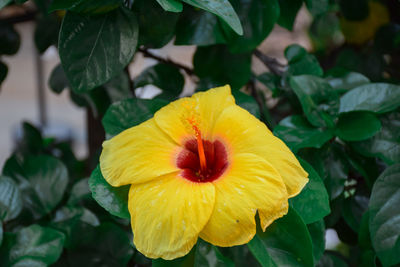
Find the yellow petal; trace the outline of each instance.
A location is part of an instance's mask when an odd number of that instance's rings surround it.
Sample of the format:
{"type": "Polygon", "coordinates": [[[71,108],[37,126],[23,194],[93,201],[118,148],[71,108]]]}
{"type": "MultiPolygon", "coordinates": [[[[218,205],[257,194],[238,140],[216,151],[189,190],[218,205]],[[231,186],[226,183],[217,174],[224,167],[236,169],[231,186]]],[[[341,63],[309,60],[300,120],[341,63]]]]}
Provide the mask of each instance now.
{"type": "Polygon", "coordinates": [[[180,257],[186,255],[191,249],[197,241],[198,235],[209,219],[213,209],[215,198],[215,189],[213,184],[209,183],[194,183],[181,177],[176,174],[170,174],[144,184],[132,185],[129,194],[129,201],[128,206],[131,216],[131,223],[134,236],[134,243],[137,249],[148,258],[157,258],[161,257],[168,260],[180,257]]]}
{"type": "Polygon", "coordinates": [[[154,116],[157,125],[179,144],[183,144],[188,136],[193,136],[192,129],[185,123],[185,119],[189,116],[194,116],[203,135],[204,133],[203,139],[209,139],[206,133],[210,133],[216,120],[223,110],[229,106],[234,105],[235,101],[231,93],[229,85],[212,89],[205,92],[199,92],[188,98],[183,98],[173,102],[157,111],[154,116]]]}
{"type": "Polygon", "coordinates": [[[264,158],[279,172],[286,186],[289,197],[292,197],[298,194],[308,181],[308,175],[301,166],[295,156],[290,150],[279,138],[275,137],[265,125],[245,110],[237,106],[232,106],[225,109],[215,124],[214,131],[215,139],[219,136],[228,143],[232,154],[241,153],[252,153],[264,158]]]}
{"type": "Polygon", "coordinates": [[[158,127],[155,123],[153,118],[139,125],[126,130],[109,140],[103,143],[103,150],[100,159],[100,165],[101,171],[105,179],[113,186],[118,186],[145,182],[162,175],[174,172],[178,170],[175,163],[174,151],[181,149],[164,133],[158,127]]]}
{"type": "Polygon", "coordinates": [[[255,214],[258,209],[263,229],[272,221],[284,215],[287,211],[287,194],[285,186],[279,174],[267,161],[260,157],[252,154],[238,154],[233,156],[230,168],[223,176],[213,182],[216,188],[214,209],[209,221],[199,236],[206,241],[215,245],[224,247],[244,244],[250,241],[256,233],[255,214]],[[286,210],[281,209],[286,205],[286,210]]]}

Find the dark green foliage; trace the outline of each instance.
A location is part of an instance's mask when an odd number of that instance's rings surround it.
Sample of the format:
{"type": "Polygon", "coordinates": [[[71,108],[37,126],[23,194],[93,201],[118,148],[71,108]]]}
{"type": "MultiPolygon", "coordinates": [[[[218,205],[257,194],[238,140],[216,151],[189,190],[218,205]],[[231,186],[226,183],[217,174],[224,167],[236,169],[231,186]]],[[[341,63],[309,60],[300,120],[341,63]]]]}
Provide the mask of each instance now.
{"type": "MultiPolygon", "coordinates": [[[[341,19],[359,22],[371,14],[366,0],[58,0],[34,0],[38,12],[34,14],[34,43],[39,53],[54,45],[58,48],[61,61],[52,71],[47,84],[57,95],[66,90],[75,104],[93,113],[99,128],[108,139],[153,117],[154,113],[171,101],[190,94],[190,89],[200,91],[230,83],[236,103],[266,124],[296,155],[308,175],[309,181],[300,193],[290,199],[288,214],[276,220],[263,233],[256,215],[257,233],[248,244],[225,248],[217,247],[200,239],[186,256],[171,261],[145,258],[134,246],[128,207],[129,186],[113,187],[103,178],[98,160],[101,141],[94,156],[80,160],[74,155],[71,141],[48,136],[30,123],[22,123],[20,136],[0,175],[0,266],[208,266],[260,266],[264,267],[295,266],[396,266],[400,264],[400,164],[400,27],[398,19],[400,4],[395,1],[380,1],[390,12],[389,23],[383,26],[364,45],[347,44],[342,32],[341,19]],[[308,50],[297,44],[281,48],[286,60],[266,61],[268,72],[252,69],[255,52],[277,24],[289,30],[296,29],[296,16],[303,5],[312,16],[308,32],[312,47],[308,50]],[[192,45],[195,52],[190,62],[174,58],[157,49],[173,45],[181,46],[192,45]],[[135,52],[158,61],[134,75],[129,72],[129,64],[136,61],[135,52]],[[329,227],[337,232],[341,244],[331,250],[325,250],[325,232],[329,227]],[[156,87],[162,91],[152,99],[137,98],[138,92],[150,86],[156,87]]],[[[0,22],[0,86],[13,67],[8,57],[17,53],[21,42],[14,20],[1,17],[0,22]]],[[[0,7],[24,4],[25,0],[0,0],[0,7]]],[[[361,25],[363,30],[370,29],[372,25],[361,25]]]]}

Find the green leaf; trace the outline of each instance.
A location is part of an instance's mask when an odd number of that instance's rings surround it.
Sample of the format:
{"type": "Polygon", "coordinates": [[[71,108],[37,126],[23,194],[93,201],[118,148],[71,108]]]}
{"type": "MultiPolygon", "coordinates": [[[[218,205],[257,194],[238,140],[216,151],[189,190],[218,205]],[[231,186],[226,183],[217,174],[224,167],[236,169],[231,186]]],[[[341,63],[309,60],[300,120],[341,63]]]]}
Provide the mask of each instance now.
{"type": "Polygon", "coordinates": [[[278,24],[283,27],[291,31],[293,28],[294,23],[298,13],[303,3],[303,0],[279,0],[280,11],[280,15],[278,20],[278,24]]]}
{"type": "Polygon", "coordinates": [[[275,267],[277,266],[271,257],[266,249],[264,244],[260,237],[257,234],[247,245],[249,249],[258,262],[262,267],[275,267]]]}
{"type": "Polygon", "coordinates": [[[317,59],[314,55],[309,54],[304,48],[298,45],[290,45],[285,50],[285,56],[289,62],[289,66],[287,72],[290,75],[302,75],[306,74],[318,76],[323,76],[323,71],[317,59]]]}
{"type": "Polygon", "coordinates": [[[329,8],[329,0],[305,0],[306,5],[308,9],[313,16],[317,16],[321,14],[326,12],[329,8]]]}
{"type": "Polygon", "coordinates": [[[152,267],[190,267],[194,266],[195,262],[195,249],[192,249],[188,254],[180,258],[179,258],[172,260],[165,260],[160,258],[152,261],[152,267]]]}
{"type": "Polygon", "coordinates": [[[43,151],[44,146],[43,142],[43,138],[40,131],[35,127],[31,124],[27,122],[23,122],[22,125],[23,138],[22,139],[19,143],[17,149],[17,151],[23,154],[27,153],[32,154],[37,154],[43,151]]]}
{"type": "Polygon", "coordinates": [[[123,71],[117,76],[111,79],[110,81],[103,85],[103,86],[107,93],[112,103],[116,102],[132,97],[133,93],[132,91],[131,93],[131,81],[129,77],[125,71],[123,71]]]}
{"type": "Polygon", "coordinates": [[[5,261],[7,262],[6,266],[47,266],[56,262],[62,253],[65,236],[60,232],[51,228],[40,226],[35,224],[28,227],[20,229],[17,233],[7,233],[3,241],[3,245],[0,252],[1,258],[0,262],[5,261]]]}
{"type": "Polygon", "coordinates": [[[62,10],[64,9],[73,11],[77,13],[100,14],[106,13],[111,11],[117,8],[122,4],[122,0],[53,0],[50,5],[49,11],[62,10]]]}
{"type": "Polygon", "coordinates": [[[85,16],[67,12],[62,25],[60,34],[59,49],[60,57],[63,68],[72,88],[76,92],[86,92],[105,83],[121,72],[126,65],[130,62],[136,49],[138,34],[138,26],[135,14],[125,8],[121,8],[117,10],[100,16],[85,16]]]}
{"type": "Polygon", "coordinates": [[[312,241],[313,245],[313,250],[314,262],[318,262],[322,256],[325,250],[325,227],[324,220],[321,220],[307,225],[312,241]]]}
{"type": "Polygon", "coordinates": [[[20,45],[20,37],[18,33],[14,28],[12,24],[8,24],[2,23],[0,26],[0,55],[11,55],[16,54],[19,49],[20,45]]]}
{"type": "Polygon", "coordinates": [[[54,14],[50,14],[39,18],[36,24],[34,35],[34,39],[36,47],[41,54],[47,50],[51,45],[56,45],[58,41],[58,37],[61,24],[59,17],[54,14]]]}
{"type": "MultiPolygon", "coordinates": [[[[260,266],[257,259],[253,256],[252,252],[249,249],[248,245],[242,245],[240,246],[227,247],[225,248],[223,247],[219,248],[224,257],[231,259],[234,262],[235,266],[260,266]]],[[[264,250],[265,252],[265,247],[264,250]]]]}
{"type": "Polygon", "coordinates": [[[3,223],[0,219],[0,247],[1,247],[3,240],[3,223]]]}
{"type": "Polygon", "coordinates": [[[348,267],[349,265],[341,258],[337,256],[332,253],[325,253],[316,266],[319,267],[348,267]]]}
{"type": "Polygon", "coordinates": [[[21,192],[21,196],[23,201],[24,207],[28,209],[37,220],[39,218],[53,210],[62,199],[68,183],[68,174],[65,165],[58,159],[45,155],[40,155],[38,156],[27,156],[23,162],[17,159],[15,156],[10,158],[6,163],[3,170],[4,174],[14,179],[17,183],[21,192]]]}
{"type": "Polygon", "coordinates": [[[228,0],[216,0],[212,1],[206,0],[181,0],[184,2],[198,8],[203,9],[216,15],[228,24],[237,34],[242,35],[243,33],[243,29],[237,14],[228,0]]]}
{"type": "Polygon", "coordinates": [[[302,148],[310,147],[314,147],[318,148],[322,147],[325,143],[333,137],[333,132],[328,129],[316,128],[309,123],[303,116],[298,115],[294,115],[288,117],[284,119],[275,127],[273,131],[275,135],[284,140],[287,145],[295,152],[302,148]]]}
{"type": "Polygon", "coordinates": [[[351,143],[352,147],[358,152],[363,155],[370,157],[377,157],[383,160],[388,164],[392,164],[400,161],[400,131],[398,131],[400,124],[400,112],[395,112],[393,113],[387,114],[380,117],[382,127],[380,132],[370,139],[364,141],[351,143]]]}
{"type": "Polygon", "coordinates": [[[308,172],[309,176],[309,181],[300,193],[300,194],[290,200],[291,207],[294,208],[301,217],[306,224],[309,224],[320,220],[324,217],[330,213],[329,197],[323,182],[317,173],[312,167],[312,166],[305,161],[300,158],[300,162],[303,168],[308,172]]]}
{"type": "Polygon", "coordinates": [[[198,47],[193,59],[194,71],[201,79],[209,78],[216,84],[221,85],[230,84],[233,90],[237,90],[239,89],[248,82],[251,76],[251,53],[235,54],[230,53],[226,46],[220,45],[215,45],[217,46],[198,47]]]}
{"type": "Polygon", "coordinates": [[[258,118],[260,118],[260,110],[258,105],[256,101],[253,97],[239,91],[233,91],[232,93],[236,101],[236,104],[245,109],[253,115],[258,118]]]}
{"type": "Polygon", "coordinates": [[[100,223],[96,215],[89,210],[85,208],[81,207],[68,206],[64,206],[56,212],[55,216],[50,225],[54,228],[64,233],[66,238],[65,241],[65,247],[70,249],[79,246],[79,243],[81,243],[82,233],[86,231],[90,231],[91,226],[98,226],[100,223]]]}
{"type": "Polygon", "coordinates": [[[343,95],[340,99],[340,107],[339,112],[341,113],[355,111],[369,111],[377,113],[385,113],[395,109],[400,105],[400,86],[391,84],[381,83],[371,83],[373,84],[368,84],[357,87],[343,95]]]}
{"type": "Polygon", "coordinates": [[[49,78],[48,85],[51,90],[57,94],[60,94],[64,89],[69,87],[69,83],[67,77],[66,77],[61,65],[59,63],[52,71],[49,78]]]}
{"type": "Polygon", "coordinates": [[[170,100],[176,99],[182,91],[184,86],[184,78],[179,69],[173,66],[166,64],[159,63],[144,70],[135,80],[135,86],[136,88],[145,86],[150,84],[154,85],[162,90],[161,94],[156,97],[158,98],[164,98],[170,100]]]}
{"type": "Polygon", "coordinates": [[[230,1],[237,12],[243,27],[243,35],[240,36],[230,30],[227,25],[223,25],[228,45],[230,50],[235,53],[252,51],[268,36],[279,17],[279,4],[277,0],[255,0],[251,1],[245,0],[232,0],[230,1]]]}
{"type": "Polygon", "coordinates": [[[307,75],[303,75],[299,76],[290,77],[290,84],[293,90],[299,99],[305,114],[310,123],[315,126],[332,127],[334,126],[334,119],[338,110],[338,96],[329,84],[325,80],[315,76],[307,75]]]}
{"type": "Polygon", "coordinates": [[[157,0],[157,1],[162,7],[165,11],[176,12],[181,12],[183,8],[183,6],[181,2],[177,0],[157,0]]]}
{"type": "Polygon", "coordinates": [[[370,235],[369,224],[369,211],[367,210],[362,217],[360,227],[358,233],[358,244],[360,248],[360,249],[359,266],[374,267],[376,267],[376,254],[374,250],[373,249],[370,235]]]}
{"type": "Polygon", "coordinates": [[[176,29],[176,34],[175,45],[191,45],[204,46],[224,43],[226,42],[222,28],[219,22],[217,17],[213,14],[199,9],[189,7],[185,7],[185,11],[181,15],[177,24],[176,29]]]}
{"type": "Polygon", "coordinates": [[[89,181],[89,186],[93,197],[98,203],[101,206],[113,215],[122,218],[127,219],[131,218],[128,209],[128,194],[130,185],[119,187],[112,187],[104,178],[102,174],[99,166],[93,171],[89,181]]]}
{"type": "Polygon", "coordinates": [[[358,232],[359,232],[361,221],[362,215],[364,214],[368,207],[368,201],[369,201],[368,197],[363,196],[359,195],[355,195],[347,198],[344,200],[342,210],[342,215],[347,224],[348,224],[353,231],[358,232]]]}
{"type": "Polygon", "coordinates": [[[91,190],[90,192],[88,181],[89,183],[89,178],[83,178],[85,179],[81,179],[74,184],[70,192],[69,198],[67,203],[71,205],[75,205],[80,203],[79,202],[85,199],[91,199],[91,190]]]}
{"type": "Polygon", "coordinates": [[[400,209],[398,208],[400,205],[400,163],[389,167],[379,176],[373,187],[369,205],[370,214],[369,225],[371,233],[372,244],[379,258],[384,266],[388,266],[395,265],[400,263],[400,209]]]}
{"type": "Polygon", "coordinates": [[[1,85],[1,84],[5,79],[8,73],[8,68],[6,64],[0,61],[0,87],[1,85]]]}
{"type": "Polygon", "coordinates": [[[139,46],[144,46],[150,48],[160,48],[164,46],[171,41],[174,35],[176,25],[180,14],[176,13],[167,12],[162,9],[154,0],[135,0],[133,8],[138,14],[139,32],[139,46]]]}
{"type": "Polygon", "coordinates": [[[313,249],[310,235],[306,226],[299,215],[294,210],[290,208],[288,214],[277,220],[269,226],[267,228],[265,232],[258,232],[257,235],[261,240],[270,256],[273,260],[276,266],[313,266],[313,249]]]}
{"type": "Polygon", "coordinates": [[[337,136],[346,141],[359,141],[367,139],[373,136],[381,130],[381,123],[377,117],[373,113],[360,111],[361,112],[353,112],[341,114],[337,123],[337,127],[336,132],[337,136]]]}
{"type": "Polygon", "coordinates": [[[368,4],[369,0],[340,0],[339,2],[340,6],[340,10],[344,18],[351,21],[361,21],[367,18],[370,13],[368,4]]]}
{"type": "Polygon", "coordinates": [[[345,74],[339,77],[335,77],[329,78],[327,80],[331,86],[335,89],[346,92],[347,91],[356,87],[370,83],[370,81],[367,77],[362,74],[355,72],[346,72],[345,74]]]}
{"type": "Polygon", "coordinates": [[[150,100],[144,99],[125,99],[125,100],[112,104],[107,111],[102,120],[102,123],[107,134],[113,136],[125,130],[141,123],[153,117],[154,113],[169,102],[161,99],[154,99],[150,100]]]}
{"type": "Polygon", "coordinates": [[[205,267],[220,266],[233,267],[235,266],[234,262],[230,259],[223,256],[217,247],[214,246],[200,239],[199,238],[196,246],[195,249],[195,256],[194,267],[205,267]]]}
{"type": "Polygon", "coordinates": [[[1,221],[5,222],[13,219],[17,217],[21,211],[22,207],[22,201],[19,189],[17,185],[11,178],[4,176],[0,176],[0,223],[1,221]]]}

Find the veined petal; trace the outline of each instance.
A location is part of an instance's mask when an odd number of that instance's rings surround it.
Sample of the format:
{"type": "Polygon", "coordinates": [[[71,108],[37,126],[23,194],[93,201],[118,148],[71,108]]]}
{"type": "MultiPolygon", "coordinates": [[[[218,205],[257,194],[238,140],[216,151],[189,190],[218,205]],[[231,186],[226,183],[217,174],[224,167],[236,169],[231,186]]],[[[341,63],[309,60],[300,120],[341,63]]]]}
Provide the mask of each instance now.
{"type": "Polygon", "coordinates": [[[183,98],[173,102],[157,111],[154,116],[157,125],[179,144],[183,144],[183,143],[187,136],[193,136],[192,130],[185,122],[188,116],[194,116],[200,130],[204,134],[203,139],[209,139],[208,133],[209,134],[214,126],[216,120],[224,109],[235,104],[229,85],[212,89],[205,92],[200,92],[195,94],[189,98],[183,98]]]}
{"type": "Polygon", "coordinates": [[[188,253],[197,241],[198,235],[209,219],[214,206],[215,196],[215,189],[213,183],[195,183],[181,177],[174,173],[159,178],[150,182],[142,184],[132,185],[129,194],[129,202],[128,206],[131,216],[131,223],[134,236],[134,243],[137,249],[146,256],[152,258],[161,258],[169,260],[183,256],[188,253]]]}
{"type": "Polygon", "coordinates": [[[254,236],[256,232],[255,214],[258,209],[262,226],[264,230],[271,222],[287,213],[287,195],[286,188],[278,172],[264,159],[255,154],[235,154],[230,169],[220,178],[214,181],[216,192],[214,209],[210,219],[200,234],[202,239],[215,245],[224,247],[244,244],[250,241],[254,236]]]}
{"type": "Polygon", "coordinates": [[[175,163],[174,152],[180,149],[165,133],[158,128],[153,118],[139,125],[126,130],[109,140],[103,142],[103,150],[100,157],[100,165],[101,171],[105,179],[113,186],[120,186],[128,184],[133,184],[146,182],[159,176],[174,172],[178,170],[175,163]]]}
{"type": "Polygon", "coordinates": [[[216,138],[221,137],[229,143],[232,154],[241,153],[251,153],[264,158],[279,172],[286,186],[289,197],[292,197],[298,194],[308,181],[308,175],[301,166],[295,156],[285,144],[278,138],[274,136],[264,124],[245,110],[236,105],[226,108],[216,121],[213,133],[216,138]]]}

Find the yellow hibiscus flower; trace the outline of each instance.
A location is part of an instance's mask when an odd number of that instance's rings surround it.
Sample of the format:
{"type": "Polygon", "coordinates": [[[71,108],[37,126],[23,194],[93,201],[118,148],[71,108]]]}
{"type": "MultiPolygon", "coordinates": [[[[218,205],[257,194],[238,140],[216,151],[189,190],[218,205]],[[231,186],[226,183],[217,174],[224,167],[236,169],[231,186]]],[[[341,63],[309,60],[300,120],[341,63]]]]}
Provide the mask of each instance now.
{"type": "Polygon", "coordinates": [[[139,125],[126,130],[109,140],[104,142],[100,162],[101,171],[105,179],[113,186],[119,186],[131,184],[128,204],[136,248],[147,257],[152,258],[174,259],[186,255],[197,242],[198,237],[214,245],[225,247],[246,244],[253,238],[256,232],[255,214],[258,210],[261,225],[263,230],[276,219],[286,214],[288,210],[288,199],[298,194],[308,181],[307,174],[292,153],[284,143],[273,135],[265,125],[245,110],[236,105],[228,85],[195,94],[191,97],[177,100],[162,108],[150,119],[139,125]]]}

